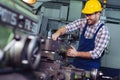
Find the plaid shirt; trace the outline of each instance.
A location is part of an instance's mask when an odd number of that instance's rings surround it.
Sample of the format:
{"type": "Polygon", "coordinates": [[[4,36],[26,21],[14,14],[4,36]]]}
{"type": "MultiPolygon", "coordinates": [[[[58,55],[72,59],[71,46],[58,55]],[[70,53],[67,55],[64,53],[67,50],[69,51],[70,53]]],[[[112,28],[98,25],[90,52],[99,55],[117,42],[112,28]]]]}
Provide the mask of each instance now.
{"type": "MultiPolygon", "coordinates": [[[[104,50],[107,46],[110,38],[108,30],[106,26],[104,24],[103,27],[99,30],[95,39],[95,48],[93,50],[89,51],[91,55],[92,58],[95,59],[101,57],[102,54],[104,50]]],[[[80,29],[80,36],[83,29],[84,26],[85,28],[86,20],[87,19],[79,19],[77,20],[76,20],[73,22],[66,25],[65,26],[67,30],[66,32],[75,31],[73,30],[80,29]]],[[[90,37],[91,39],[101,23],[99,20],[98,23],[95,24],[87,27],[87,30],[85,32],[85,36],[84,34],[85,37],[90,39],[90,37]]]]}

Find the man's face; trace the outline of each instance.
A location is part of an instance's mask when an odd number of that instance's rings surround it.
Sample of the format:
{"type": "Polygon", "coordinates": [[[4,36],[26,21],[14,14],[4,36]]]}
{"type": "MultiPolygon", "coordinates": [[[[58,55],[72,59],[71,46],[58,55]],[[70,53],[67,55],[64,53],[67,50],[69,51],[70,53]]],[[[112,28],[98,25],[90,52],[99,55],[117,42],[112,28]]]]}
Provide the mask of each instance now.
{"type": "Polygon", "coordinates": [[[85,14],[85,18],[87,19],[88,25],[92,25],[96,23],[99,19],[100,15],[100,13],[96,12],[98,13],[89,14],[85,14]]]}

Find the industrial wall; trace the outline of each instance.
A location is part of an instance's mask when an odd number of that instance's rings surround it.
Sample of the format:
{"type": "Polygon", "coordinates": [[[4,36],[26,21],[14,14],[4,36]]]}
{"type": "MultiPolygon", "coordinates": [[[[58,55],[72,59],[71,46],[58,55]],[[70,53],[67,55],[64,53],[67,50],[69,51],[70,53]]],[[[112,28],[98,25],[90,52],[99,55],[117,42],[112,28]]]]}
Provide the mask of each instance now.
{"type": "Polygon", "coordinates": [[[120,30],[120,25],[119,24],[107,23],[106,22],[106,27],[107,25],[110,33],[110,38],[111,36],[110,40],[107,50],[107,51],[102,60],[102,66],[107,67],[120,69],[120,36],[119,38],[120,30]]]}

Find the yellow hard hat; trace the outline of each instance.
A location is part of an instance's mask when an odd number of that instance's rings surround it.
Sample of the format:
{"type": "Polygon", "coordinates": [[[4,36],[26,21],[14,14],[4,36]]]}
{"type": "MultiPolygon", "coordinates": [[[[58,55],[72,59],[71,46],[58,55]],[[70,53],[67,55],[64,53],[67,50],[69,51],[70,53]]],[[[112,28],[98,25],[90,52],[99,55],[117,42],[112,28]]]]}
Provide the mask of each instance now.
{"type": "Polygon", "coordinates": [[[37,0],[21,0],[28,4],[34,4],[36,1],[37,0]]]}
{"type": "Polygon", "coordinates": [[[82,11],[82,13],[87,14],[91,14],[97,12],[102,11],[101,3],[97,0],[88,0],[85,5],[85,6],[82,11]]]}

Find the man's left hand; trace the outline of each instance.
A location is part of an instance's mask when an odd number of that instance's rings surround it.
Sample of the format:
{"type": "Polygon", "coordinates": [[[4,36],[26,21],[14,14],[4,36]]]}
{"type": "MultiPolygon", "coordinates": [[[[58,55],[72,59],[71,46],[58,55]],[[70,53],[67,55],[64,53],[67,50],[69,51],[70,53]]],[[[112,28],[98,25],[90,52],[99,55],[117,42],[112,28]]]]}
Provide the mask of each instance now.
{"type": "Polygon", "coordinates": [[[70,47],[72,47],[68,49],[67,52],[67,56],[74,57],[76,57],[78,53],[74,46],[71,45],[70,47]]]}

